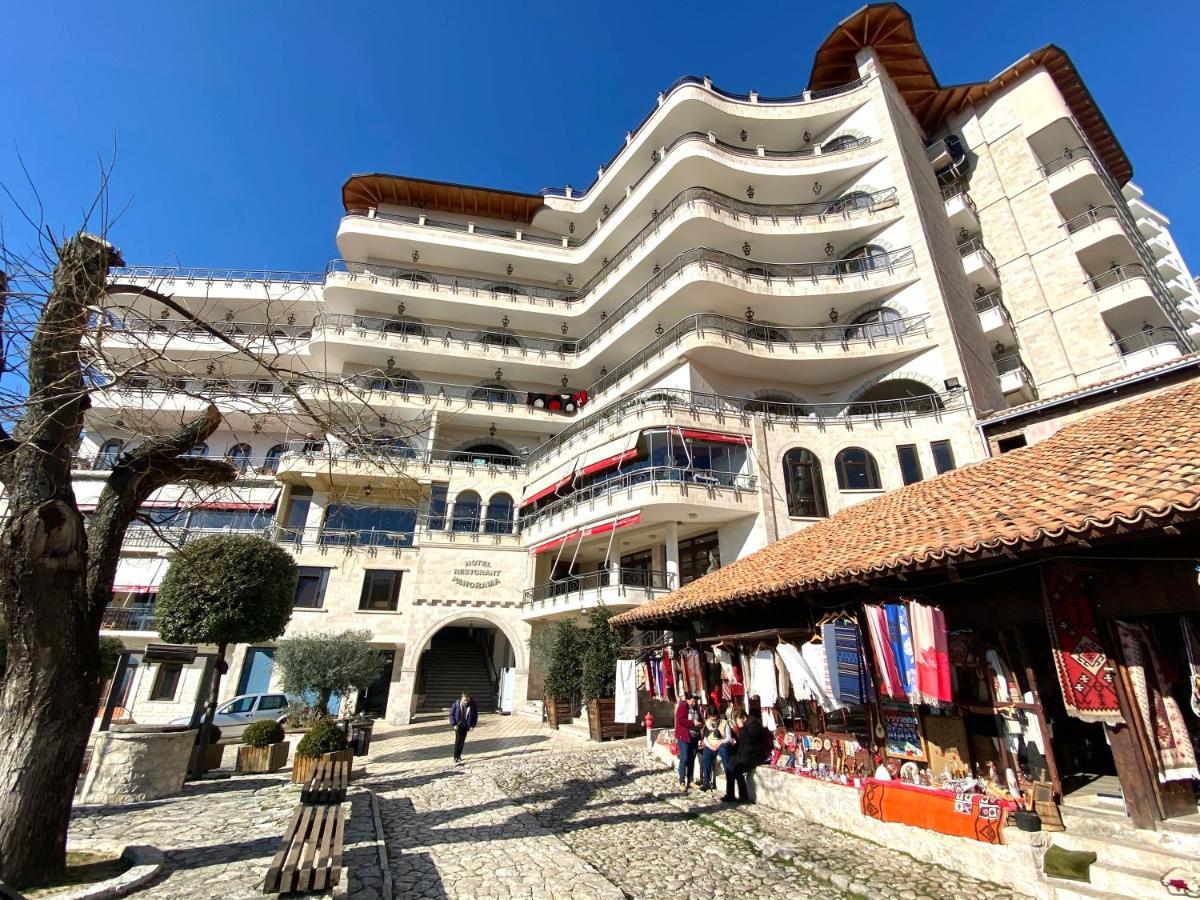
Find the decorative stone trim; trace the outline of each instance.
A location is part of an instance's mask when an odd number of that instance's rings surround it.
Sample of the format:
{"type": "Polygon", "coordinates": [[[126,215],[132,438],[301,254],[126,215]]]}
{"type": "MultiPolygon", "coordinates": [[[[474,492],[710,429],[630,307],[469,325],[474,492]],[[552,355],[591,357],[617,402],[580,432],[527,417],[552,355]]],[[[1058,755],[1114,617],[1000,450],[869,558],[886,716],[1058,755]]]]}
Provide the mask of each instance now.
{"type": "Polygon", "coordinates": [[[414,606],[474,608],[518,608],[521,604],[519,600],[487,600],[456,598],[415,598],[412,602],[414,606]]]}

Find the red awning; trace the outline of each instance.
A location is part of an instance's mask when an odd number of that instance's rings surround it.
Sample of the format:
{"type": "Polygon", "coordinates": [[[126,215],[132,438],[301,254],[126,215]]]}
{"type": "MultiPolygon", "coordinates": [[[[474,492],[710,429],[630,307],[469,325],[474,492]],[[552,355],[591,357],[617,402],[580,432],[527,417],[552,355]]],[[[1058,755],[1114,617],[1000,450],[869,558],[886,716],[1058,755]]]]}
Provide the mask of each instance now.
{"type": "Polygon", "coordinates": [[[548,540],[531,548],[532,553],[538,554],[553,550],[565,544],[569,541],[581,535],[581,529],[575,529],[575,530],[548,540]]]}
{"type": "Polygon", "coordinates": [[[639,452],[636,448],[621,452],[589,464],[577,472],[578,478],[594,474],[618,467],[624,463],[635,459],[639,452]]]}
{"type": "Polygon", "coordinates": [[[712,442],[747,445],[751,444],[751,438],[746,436],[683,428],[679,430],[683,437],[712,442]]]}
{"type": "Polygon", "coordinates": [[[535,502],[557,491],[558,489],[567,484],[572,480],[572,476],[569,475],[553,482],[522,500],[521,505],[523,507],[535,502]]]}
{"type": "Polygon", "coordinates": [[[138,593],[157,593],[159,589],[159,585],[122,585],[114,584],[112,589],[113,593],[125,592],[138,593]]]}
{"type": "Polygon", "coordinates": [[[639,524],[641,520],[640,509],[638,512],[632,513],[610,521],[597,525],[593,526],[586,531],[589,536],[605,533],[629,526],[639,524]]]}

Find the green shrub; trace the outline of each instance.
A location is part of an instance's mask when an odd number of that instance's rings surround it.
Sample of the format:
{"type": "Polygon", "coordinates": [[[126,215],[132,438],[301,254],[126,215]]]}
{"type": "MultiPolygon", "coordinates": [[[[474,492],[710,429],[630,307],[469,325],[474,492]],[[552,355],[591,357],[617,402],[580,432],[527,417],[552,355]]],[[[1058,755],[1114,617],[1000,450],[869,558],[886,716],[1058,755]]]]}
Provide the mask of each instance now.
{"type": "Polygon", "coordinates": [[[327,753],[341,751],[347,749],[347,738],[344,732],[337,727],[335,723],[329,720],[323,720],[313,725],[299,742],[296,752],[296,757],[318,758],[327,753]]]}
{"type": "Polygon", "coordinates": [[[241,740],[243,744],[253,747],[265,747],[282,742],[285,737],[284,729],[279,723],[273,720],[262,720],[250,724],[243,732],[241,740]]]}
{"type": "Polygon", "coordinates": [[[620,644],[620,636],[608,625],[614,611],[601,606],[590,611],[588,617],[590,628],[581,633],[582,659],[581,693],[586,700],[615,697],[615,673],[620,644]]]}
{"type": "Polygon", "coordinates": [[[573,702],[579,691],[582,674],[582,651],[580,631],[572,620],[563,620],[557,623],[553,648],[544,686],[545,696],[573,702]]]}
{"type": "Polygon", "coordinates": [[[385,663],[383,656],[369,644],[373,636],[369,630],[349,630],[339,633],[301,633],[278,642],[274,663],[281,675],[281,687],[284,692],[310,698],[314,714],[326,715],[330,698],[337,696],[350,696],[370,686],[378,676],[385,663]]]}

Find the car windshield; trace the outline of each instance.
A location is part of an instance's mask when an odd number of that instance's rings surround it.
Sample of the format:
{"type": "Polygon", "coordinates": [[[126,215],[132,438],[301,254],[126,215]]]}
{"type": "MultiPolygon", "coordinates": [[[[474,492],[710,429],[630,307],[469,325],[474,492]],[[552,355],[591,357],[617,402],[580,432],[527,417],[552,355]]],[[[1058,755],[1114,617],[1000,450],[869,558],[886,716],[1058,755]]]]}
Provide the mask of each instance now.
{"type": "Polygon", "coordinates": [[[236,698],[217,711],[220,713],[228,714],[233,713],[244,713],[249,711],[253,706],[255,697],[251,696],[236,698]]]}

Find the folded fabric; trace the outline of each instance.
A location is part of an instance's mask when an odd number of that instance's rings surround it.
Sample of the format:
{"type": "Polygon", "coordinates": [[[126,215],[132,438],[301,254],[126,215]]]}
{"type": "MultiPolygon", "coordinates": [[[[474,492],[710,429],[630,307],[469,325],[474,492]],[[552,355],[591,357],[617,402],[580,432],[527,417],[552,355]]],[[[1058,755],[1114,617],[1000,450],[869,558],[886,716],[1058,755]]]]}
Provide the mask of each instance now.
{"type": "Polygon", "coordinates": [[[800,654],[820,686],[825,700],[822,705],[828,712],[841,706],[834,697],[827,659],[826,648],[822,642],[809,641],[800,648],[800,654]]]}
{"type": "Polygon", "coordinates": [[[616,664],[615,691],[615,712],[614,719],[616,723],[629,724],[636,723],[638,712],[636,670],[636,660],[619,659],[616,664]]]}

